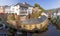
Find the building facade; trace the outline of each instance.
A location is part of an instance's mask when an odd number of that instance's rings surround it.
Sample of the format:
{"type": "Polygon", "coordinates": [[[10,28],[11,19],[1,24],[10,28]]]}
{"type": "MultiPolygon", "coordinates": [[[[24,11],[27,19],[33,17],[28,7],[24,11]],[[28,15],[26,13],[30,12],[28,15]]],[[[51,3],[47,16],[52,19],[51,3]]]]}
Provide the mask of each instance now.
{"type": "Polygon", "coordinates": [[[41,16],[41,18],[35,19],[29,19],[25,21],[23,21],[21,25],[20,25],[22,29],[31,30],[35,30],[35,28],[38,29],[42,29],[43,27],[47,27],[48,23],[48,18],[45,16],[41,16]]]}
{"type": "Polygon", "coordinates": [[[16,5],[6,6],[5,12],[8,13],[16,13],[18,15],[27,15],[32,13],[32,11],[33,7],[26,3],[17,3],[16,5]]]}
{"type": "Polygon", "coordinates": [[[5,13],[11,13],[10,7],[11,8],[10,6],[9,6],[5,6],[5,13]]]}
{"type": "Polygon", "coordinates": [[[26,20],[26,19],[28,16],[28,15],[32,13],[33,6],[30,5],[25,2],[23,3],[17,3],[16,5],[6,6],[5,9],[5,13],[11,13],[19,15],[21,19],[26,20]]]}

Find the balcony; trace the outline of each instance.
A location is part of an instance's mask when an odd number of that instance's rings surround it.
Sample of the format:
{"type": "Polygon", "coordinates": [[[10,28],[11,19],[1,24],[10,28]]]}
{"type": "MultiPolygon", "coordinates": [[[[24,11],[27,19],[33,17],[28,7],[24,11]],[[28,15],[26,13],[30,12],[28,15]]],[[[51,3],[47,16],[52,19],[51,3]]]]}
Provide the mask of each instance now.
{"type": "Polygon", "coordinates": [[[27,10],[21,10],[20,13],[20,15],[28,15],[28,14],[27,10]]]}

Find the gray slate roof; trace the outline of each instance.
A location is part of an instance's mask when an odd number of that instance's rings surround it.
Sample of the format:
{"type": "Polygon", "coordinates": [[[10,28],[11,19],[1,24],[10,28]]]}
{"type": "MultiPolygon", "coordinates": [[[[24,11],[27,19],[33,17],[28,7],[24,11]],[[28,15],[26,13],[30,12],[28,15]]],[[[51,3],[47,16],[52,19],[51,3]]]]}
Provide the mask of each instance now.
{"type": "Polygon", "coordinates": [[[5,8],[10,9],[11,7],[12,6],[7,6],[6,4],[5,8]]]}
{"type": "Polygon", "coordinates": [[[34,19],[30,19],[23,21],[22,20],[22,24],[37,24],[42,22],[48,17],[44,16],[41,16],[41,18],[34,19]]]}

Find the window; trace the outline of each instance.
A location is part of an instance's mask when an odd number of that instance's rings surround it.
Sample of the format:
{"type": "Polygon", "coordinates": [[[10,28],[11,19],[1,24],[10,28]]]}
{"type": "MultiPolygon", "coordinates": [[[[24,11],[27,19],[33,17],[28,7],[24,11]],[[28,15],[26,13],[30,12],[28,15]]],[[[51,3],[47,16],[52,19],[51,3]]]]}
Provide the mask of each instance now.
{"type": "Polygon", "coordinates": [[[14,10],[14,8],[11,9],[14,10]]]}
{"type": "Polygon", "coordinates": [[[17,9],[16,9],[17,11],[19,10],[17,9]]]}

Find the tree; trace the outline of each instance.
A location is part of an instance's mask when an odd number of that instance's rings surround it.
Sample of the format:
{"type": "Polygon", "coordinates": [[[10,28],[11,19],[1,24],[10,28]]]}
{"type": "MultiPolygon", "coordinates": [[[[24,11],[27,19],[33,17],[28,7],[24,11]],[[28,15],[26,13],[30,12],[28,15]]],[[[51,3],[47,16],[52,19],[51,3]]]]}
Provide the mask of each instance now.
{"type": "Polygon", "coordinates": [[[36,3],[35,2],[34,7],[40,7],[40,5],[36,3]]]}
{"type": "Polygon", "coordinates": [[[35,3],[34,6],[35,7],[39,7],[39,8],[41,11],[42,12],[46,10],[42,8],[39,4],[35,3]]]}

